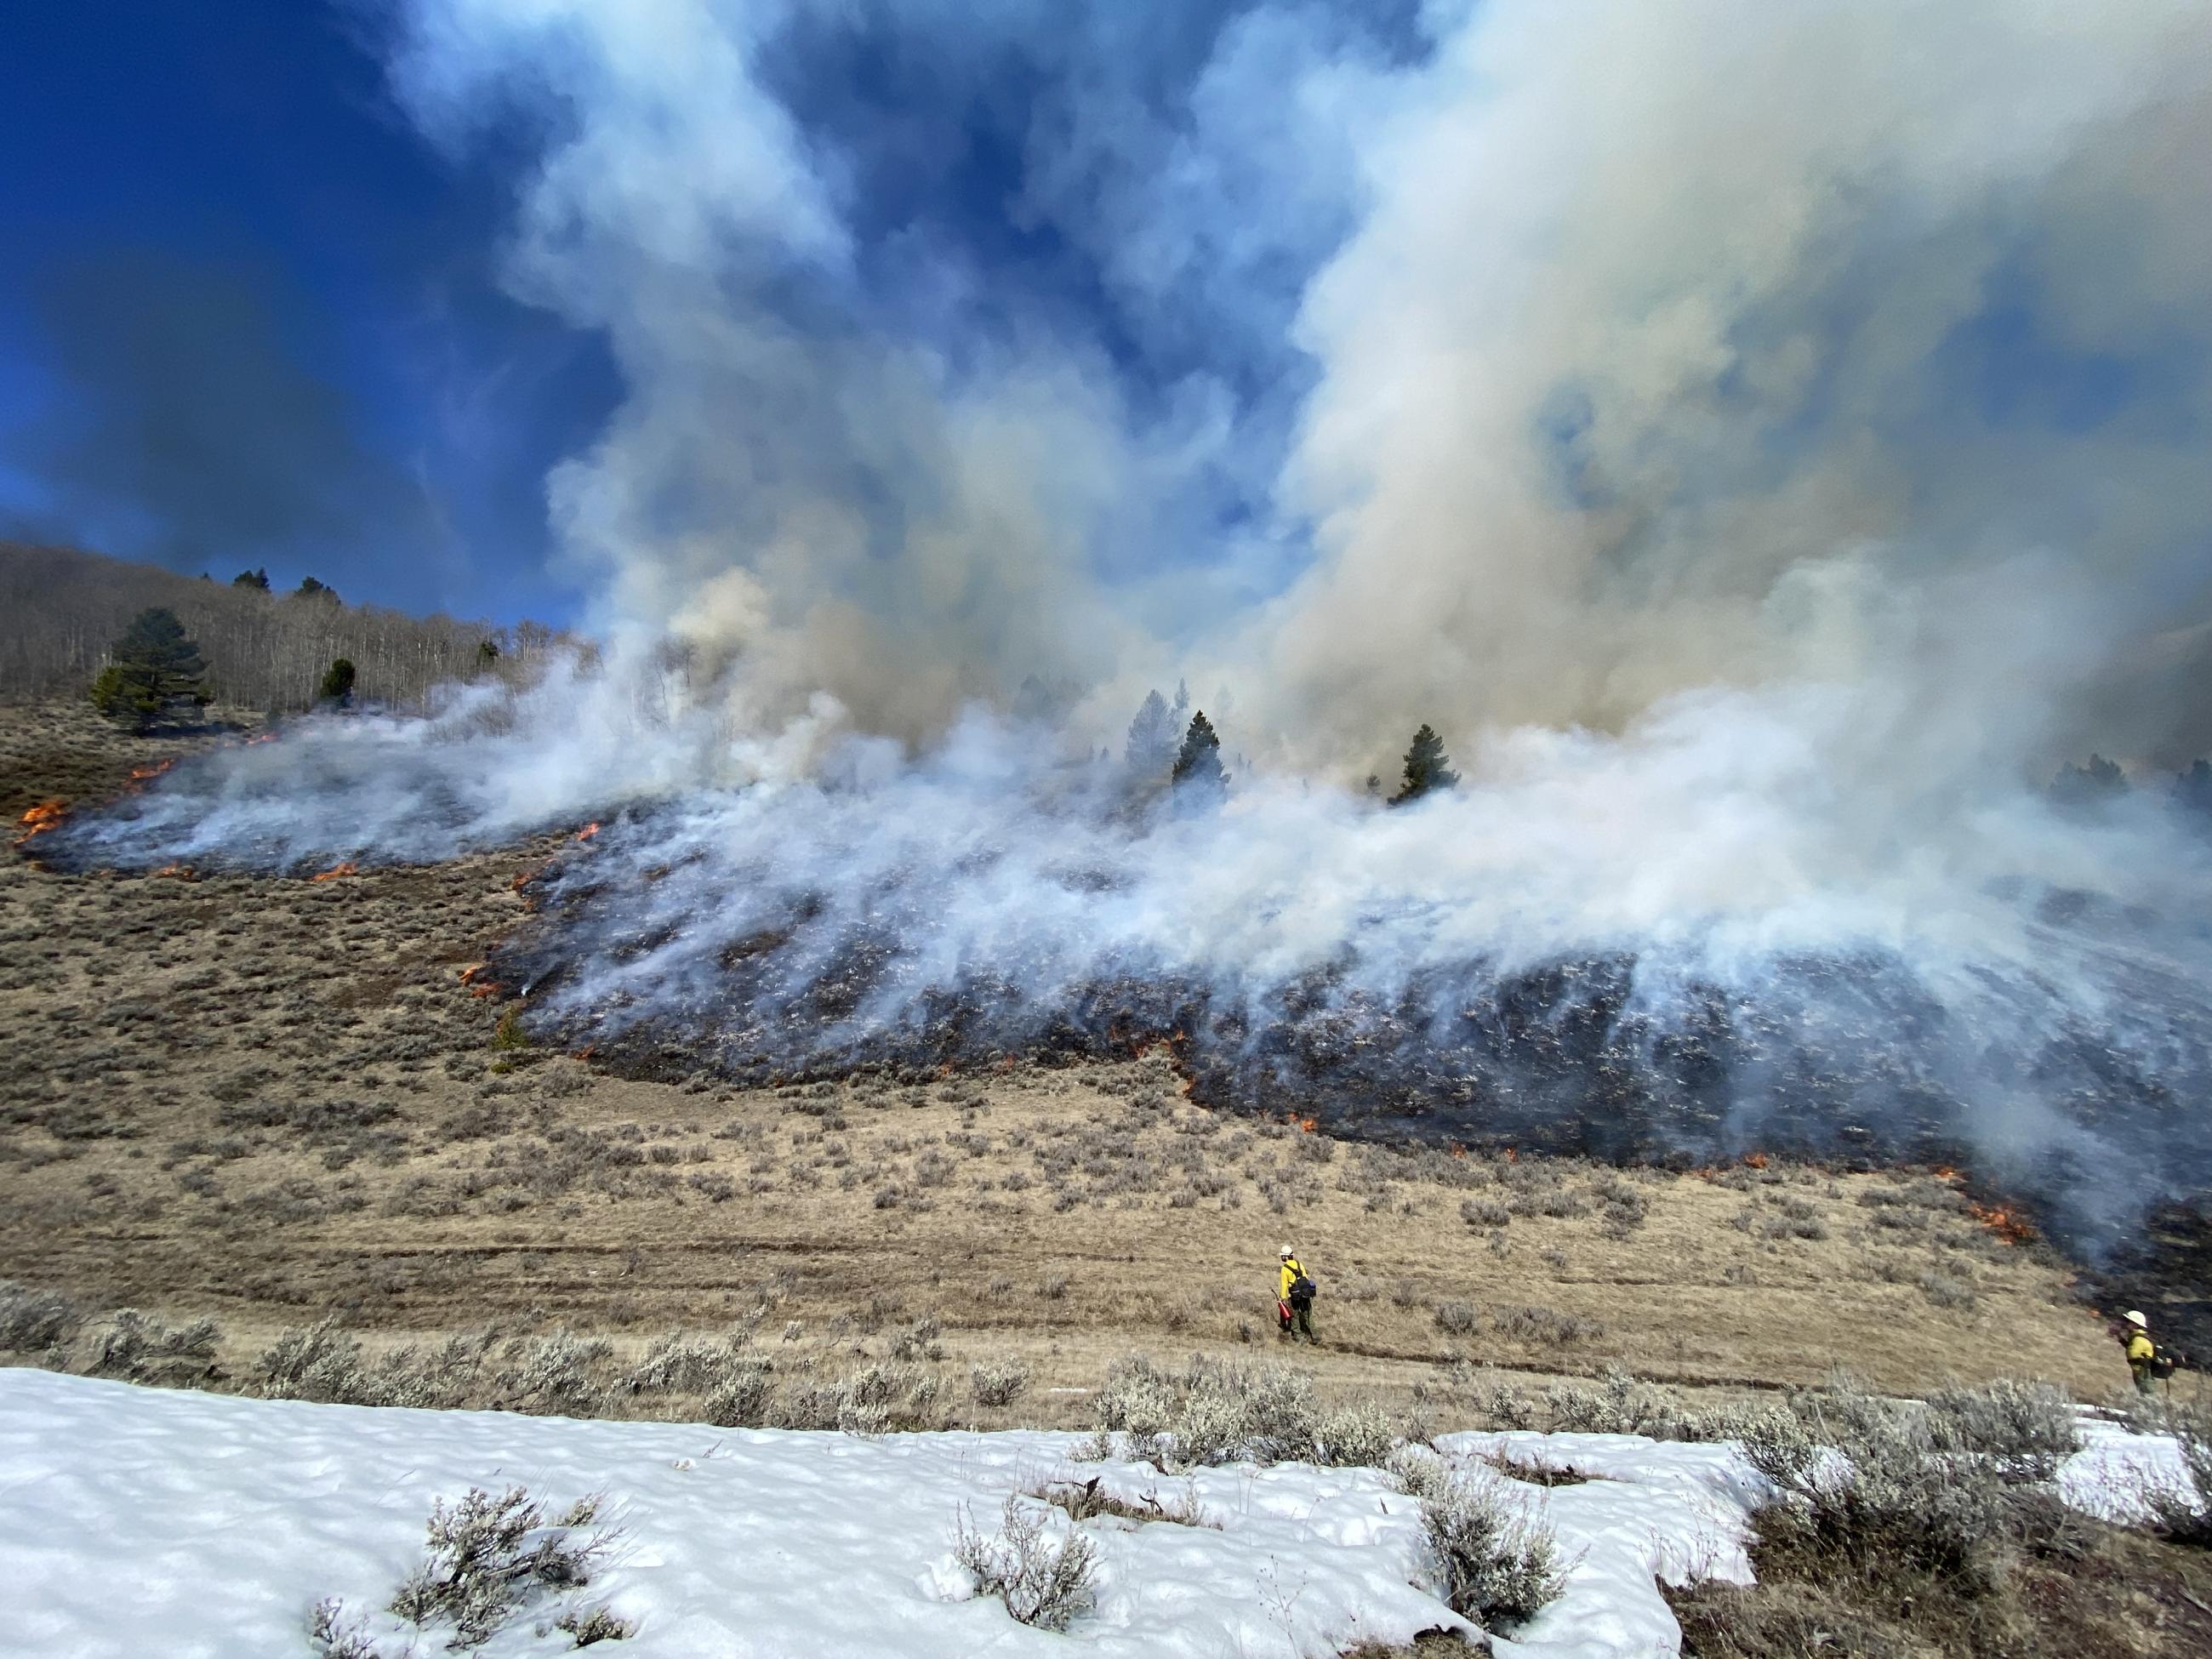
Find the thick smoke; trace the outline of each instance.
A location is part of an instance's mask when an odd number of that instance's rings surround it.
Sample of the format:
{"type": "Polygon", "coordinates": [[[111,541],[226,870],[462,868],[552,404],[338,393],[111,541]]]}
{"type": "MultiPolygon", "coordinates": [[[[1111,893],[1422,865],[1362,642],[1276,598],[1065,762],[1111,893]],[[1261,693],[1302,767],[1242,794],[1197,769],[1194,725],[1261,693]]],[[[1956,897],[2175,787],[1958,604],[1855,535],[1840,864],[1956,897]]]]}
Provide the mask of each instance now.
{"type": "Polygon", "coordinates": [[[1358,234],[1309,286],[1298,336],[1324,367],[1285,476],[1292,502],[1315,520],[1317,560],[1280,604],[1245,630],[1238,677],[1285,732],[1337,750],[1358,744],[1382,714],[1474,722],[1625,721],[1690,685],[1834,679],[1905,694],[1955,755],[2044,763],[2082,739],[2179,758],[2205,741],[2202,643],[2146,674],[2144,637],[2203,614],[2212,478],[2197,459],[2212,400],[2212,171],[2187,135],[2212,122],[2212,81],[2197,4],[1759,4],[1736,0],[1669,0],[1669,4],[1486,4],[1403,77],[1387,119],[1362,139],[1374,201],[1358,234]]]}
{"type": "Polygon", "coordinates": [[[608,662],[511,702],[462,698],[432,720],[333,720],[179,770],[123,810],[41,840],[58,859],[308,869],[348,858],[422,858],[592,817],[607,826],[536,884],[544,908],[500,967],[541,1032],[632,1059],[764,1076],[875,1059],[912,1064],[1174,1034],[1214,1097],[1463,1135],[1536,1133],[1615,1151],[1959,1149],[2087,1225],[2206,1178],[2207,1031],[2192,992],[2212,971],[2212,863],[2200,830],[2150,788],[2094,810],[2056,807],[2039,787],[2059,761],[2101,747],[2148,779],[2205,748],[2212,341],[2212,67],[2185,0],[1431,4],[1376,19],[1315,7],[915,6],[416,0],[396,75],[410,107],[441,143],[520,118],[544,136],[511,250],[515,290],[610,340],[629,393],[608,431],[549,481],[555,526],[601,594],[608,662]],[[1247,768],[1222,812],[1179,812],[1098,758],[1150,684],[1182,674],[1247,768]],[[1445,730],[1468,783],[1395,811],[1348,791],[1425,719],[1445,730]]]}

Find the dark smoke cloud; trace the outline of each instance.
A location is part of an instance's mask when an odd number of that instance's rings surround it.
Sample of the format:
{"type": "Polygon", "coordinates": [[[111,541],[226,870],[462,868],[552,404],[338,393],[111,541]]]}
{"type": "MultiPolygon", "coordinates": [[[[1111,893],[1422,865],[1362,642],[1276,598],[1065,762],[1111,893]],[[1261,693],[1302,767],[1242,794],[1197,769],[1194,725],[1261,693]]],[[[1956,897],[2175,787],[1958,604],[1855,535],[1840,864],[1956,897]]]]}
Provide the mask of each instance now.
{"type": "Polygon", "coordinates": [[[346,590],[359,572],[417,561],[441,548],[433,505],[409,474],[367,441],[348,397],[301,359],[299,306],[272,276],[250,263],[121,249],[55,263],[40,283],[39,312],[60,405],[21,440],[21,466],[47,485],[63,517],[89,543],[220,577],[276,558],[346,590]]]}

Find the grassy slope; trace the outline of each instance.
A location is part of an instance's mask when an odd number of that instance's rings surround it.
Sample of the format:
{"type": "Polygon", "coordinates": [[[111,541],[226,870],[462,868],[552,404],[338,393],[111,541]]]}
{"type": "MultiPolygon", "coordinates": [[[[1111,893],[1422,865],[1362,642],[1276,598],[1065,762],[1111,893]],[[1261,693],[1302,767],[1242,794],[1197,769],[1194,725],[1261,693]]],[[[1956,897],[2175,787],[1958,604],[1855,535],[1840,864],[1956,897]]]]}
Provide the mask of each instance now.
{"type": "MultiPolygon", "coordinates": [[[[1323,1383],[1447,1401],[1453,1362],[1589,1374],[1614,1361],[1650,1376],[1723,1389],[1811,1381],[1840,1363],[1888,1390],[2005,1374],[2043,1374],[2090,1398],[2124,1381],[2124,1367],[2055,1262],[1979,1229],[1937,1182],[1784,1169],[1622,1177],[1648,1211],[1640,1225],[1607,1228],[1599,1215],[1609,1170],[1402,1158],[1190,1108],[1163,1060],[899,1086],[876,1080],[777,1093],[615,1080],[573,1059],[495,1048],[495,1007],[459,978],[520,911],[513,884],[544,848],[323,882],[58,877],[0,856],[0,1274],[110,1302],[219,1316],[241,1358],[280,1328],[334,1310],[361,1328],[397,1336],[500,1320],[541,1328],[560,1320],[634,1344],[669,1326],[710,1326],[767,1306],[804,1348],[870,1349],[898,1322],[935,1314],[951,1364],[1018,1354],[1040,1373],[1019,1416],[1065,1419],[1111,1356],[1135,1348],[1168,1357],[1269,1340],[1273,1255],[1289,1239],[1321,1279],[1323,1383]],[[1472,1334],[1446,1334],[1435,1310],[1461,1301],[1480,1311],[1472,1334]],[[1508,1206],[1503,1228],[1462,1218],[1468,1200],[1508,1206]]],[[[116,738],[72,708],[0,709],[0,804],[101,793],[171,743],[116,738]]]]}

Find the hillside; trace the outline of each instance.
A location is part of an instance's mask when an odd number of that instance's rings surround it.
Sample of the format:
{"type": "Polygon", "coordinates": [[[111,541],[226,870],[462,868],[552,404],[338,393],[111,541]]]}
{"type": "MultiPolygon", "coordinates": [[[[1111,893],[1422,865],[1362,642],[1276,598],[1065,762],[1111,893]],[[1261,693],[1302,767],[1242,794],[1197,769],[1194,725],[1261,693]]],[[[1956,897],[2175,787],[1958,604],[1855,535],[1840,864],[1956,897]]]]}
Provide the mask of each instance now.
{"type": "Polygon", "coordinates": [[[9,623],[0,633],[0,702],[79,696],[101,665],[108,647],[137,611],[157,605],[174,611],[203,649],[217,701],[267,713],[295,712],[312,706],[322,676],[335,658],[348,657],[358,669],[358,698],[412,706],[436,686],[492,674],[515,674],[557,641],[551,630],[530,623],[511,630],[442,616],[422,617],[330,597],[289,595],[234,586],[226,572],[209,580],[71,550],[0,541],[0,605],[9,623]]]}
{"type": "MultiPolygon", "coordinates": [[[[1676,1172],[1369,1146],[1193,1105],[1165,1057],[907,1081],[873,1073],[798,1090],[627,1079],[527,1044],[468,980],[524,909],[516,885],[550,850],[542,844],[429,867],[336,872],[328,879],[61,877],[16,856],[0,864],[0,1019],[16,1035],[0,1072],[0,1154],[11,1166],[0,1217],[0,1273],[83,1299],[219,1320],[221,1369],[240,1378],[280,1329],[333,1313],[376,1346],[498,1323],[506,1331],[566,1326],[610,1340],[617,1361],[659,1331],[747,1322],[787,1332],[790,1355],[830,1369],[886,1352],[927,1324],[945,1368],[1018,1362],[1038,1383],[1020,1415],[1047,1418],[1121,1352],[1247,1352],[1272,1345],[1273,1255],[1292,1241],[1323,1285],[1316,1367],[1324,1382],[1469,1412],[1480,1370],[1595,1376],[1611,1364],[1698,1389],[1746,1390],[1815,1381],[1839,1363],[1893,1390],[2030,1371],[2094,1400],[2125,1382],[2120,1358],[2057,1259],[1975,1218],[1960,1191],[1923,1171],[1857,1174],[1780,1164],[1676,1172]]],[[[0,710],[4,763],[9,801],[67,793],[27,772],[61,753],[111,780],[158,760],[162,744],[110,734],[85,711],[0,710]]]]}

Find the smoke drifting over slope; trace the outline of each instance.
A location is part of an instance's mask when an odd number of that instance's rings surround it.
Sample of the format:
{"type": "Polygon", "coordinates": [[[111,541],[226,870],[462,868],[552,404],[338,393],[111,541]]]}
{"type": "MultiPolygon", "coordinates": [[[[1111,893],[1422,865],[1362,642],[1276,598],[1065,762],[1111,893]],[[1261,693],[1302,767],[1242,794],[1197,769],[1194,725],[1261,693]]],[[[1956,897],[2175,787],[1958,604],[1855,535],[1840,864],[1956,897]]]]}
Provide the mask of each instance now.
{"type": "Polygon", "coordinates": [[[523,204],[513,270],[519,290],[610,337],[631,389],[615,425],[553,479],[553,509],[576,559],[605,575],[609,611],[738,656],[747,720],[790,714],[826,689],[868,728],[921,739],[1036,674],[1081,680],[1106,725],[1179,665],[1207,701],[1232,686],[1249,751],[1364,770],[1382,731],[1627,720],[1660,697],[1712,681],[1892,683],[1900,673],[1996,760],[2045,763],[2081,737],[2162,758],[2203,746],[2201,641],[2171,641],[2162,672],[2141,673],[2142,638],[2203,619],[2212,486],[2200,458],[2212,386],[2212,169],[2191,137],[2212,122],[2212,76],[2193,0],[1763,5],[1751,0],[1431,5],[1417,14],[1291,7],[826,7],[677,0],[623,9],[529,0],[419,0],[399,82],[429,128],[458,143],[487,110],[531,110],[555,135],[523,204]],[[1947,663],[2002,625],[2008,672],[1947,663]]]}
{"type": "Polygon", "coordinates": [[[1990,1172],[2039,1186],[2081,1227],[2203,1181],[2209,860],[2197,831],[2147,797],[2069,817],[2032,786],[2090,746],[2170,768],[2208,743],[2212,380],[2212,86],[2200,5],[2178,0],[1432,4],[1380,17],[1313,8],[857,6],[416,0],[397,73],[409,106],[443,143],[518,108],[549,136],[515,228],[517,291],[609,338],[629,393],[611,428],[550,481],[550,505],[573,558],[600,580],[611,663],[512,707],[459,706],[432,722],[332,721],[173,774],[124,811],[45,838],[54,857],[137,864],[419,857],[555,823],[609,822],[542,884],[545,909],[502,969],[544,1033],[757,1075],[880,1057],[910,1064],[1176,1031],[1214,1095],[1464,1134],[1524,1133],[1624,1150],[1966,1146],[1990,1172]],[[1219,815],[1142,811],[1095,760],[1150,684],[1181,674],[1251,769],[1219,815]],[[1470,780],[1455,796],[1389,813],[1346,792],[1425,719],[1443,728],[1470,780]],[[1042,732],[998,725],[1025,681],[1066,717],[1042,732]]]}

